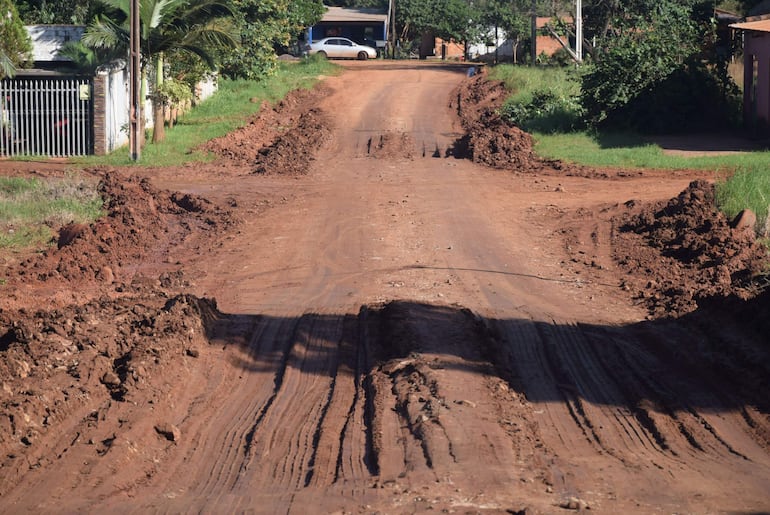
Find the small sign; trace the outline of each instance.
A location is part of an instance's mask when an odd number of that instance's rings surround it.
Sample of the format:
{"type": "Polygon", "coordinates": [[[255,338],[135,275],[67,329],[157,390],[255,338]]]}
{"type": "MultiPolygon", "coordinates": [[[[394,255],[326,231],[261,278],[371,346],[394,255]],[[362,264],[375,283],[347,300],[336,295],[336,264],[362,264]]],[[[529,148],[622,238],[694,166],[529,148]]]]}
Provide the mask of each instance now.
{"type": "Polygon", "coordinates": [[[83,84],[79,86],[79,99],[82,101],[86,101],[90,99],[90,85],[88,84],[83,84]]]}

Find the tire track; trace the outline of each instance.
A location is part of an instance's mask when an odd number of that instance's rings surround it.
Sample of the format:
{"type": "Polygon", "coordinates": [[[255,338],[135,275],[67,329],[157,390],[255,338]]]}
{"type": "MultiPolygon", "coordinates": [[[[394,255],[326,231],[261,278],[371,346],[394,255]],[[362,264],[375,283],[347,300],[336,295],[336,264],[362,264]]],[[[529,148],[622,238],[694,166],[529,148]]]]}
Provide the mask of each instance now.
{"type": "Polygon", "coordinates": [[[309,479],[308,473],[315,458],[315,443],[320,437],[320,426],[334,396],[334,388],[338,362],[338,343],[342,334],[343,316],[303,315],[292,337],[283,379],[277,389],[275,399],[254,431],[254,442],[249,451],[247,468],[254,469],[243,475],[239,484],[247,487],[256,483],[270,491],[291,491],[304,486],[309,479]]]}
{"type": "Polygon", "coordinates": [[[288,348],[283,345],[289,339],[285,336],[293,333],[298,322],[297,319],[277,320],[261,316],[248,338],[248,363],[244,366],[252,366],[258,369],[247,375],[241,389],[247,389],[253,394],[234,397],[236,402],[227,404],[219,419],[231,421],[224,428],[223,435],[206,454],[207,459],[214,458],[214,462],[206,467],[210,470],[203,484],[196,486],[194,490],[203,496],[212,495],[216,492],[226,492],[232,489],[248,464],[248,459],[255,429],[274,401],[277,390],[281,385],[286,366],[288,348]]]}

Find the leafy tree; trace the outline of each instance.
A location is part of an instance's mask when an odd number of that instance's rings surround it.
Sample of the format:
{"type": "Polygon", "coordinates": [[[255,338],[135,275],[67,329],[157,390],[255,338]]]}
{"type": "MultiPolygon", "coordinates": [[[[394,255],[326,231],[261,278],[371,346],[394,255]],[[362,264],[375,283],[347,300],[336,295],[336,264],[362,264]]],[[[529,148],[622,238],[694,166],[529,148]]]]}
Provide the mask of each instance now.
{"type": "Polygon", "coordinates": [[[235,12],[235,25],[240,34],[241,46],[223,56],[222,73],[235,78],[259,79],[275,71],[277,62],[274,47],[288,45],[290,40],[306,28],[320,21],[325,10],[321,0],[232,0],[233,11],[235,12]]]}
{"type": "Polygon", "coordinates": [[[419,38],[423,33],[430,33],[435,36],[445,39],[453,38],[462,41],[464,36],[468,33],[473,19],[478,19],[472,6],[464,0],[399,0],[396,11],[397,24],[401,29],[401,37],[409,39],[419,38]]]}
{"type": "Polygon", "coordinates": [[[713,14],[713,2],[699,2],[683,0],[635,0],[619,2],[611,0],[603,3],[612,13],[605,26],[604,36],[600,38],[594,61],[583,74],[581,99],[589,124],[622,126],[645,131],[669,130],[677,128],[686,129],[690,121],[699,124],[705,123],[704,115],[719,113],[718,105],[726,103],[734,93],[733,86],[725,72],[721,77],[715,72],[714,57],[707,52],[714,37],[713,14]]]}
{"type": "Polygon", "coordinates": [[[14,3],[9,0],[0,0],[0,79],[6,76],[13,76],[17,68],[29,60],[32,48],[29,36],[20,19],[14,3]]]}
{"type": "MultiPolygon", "coordinates": [[[[217,64],[217,49],[237,47],[237,39],[233,34],[231,22],[232,12],[229,6],[219,0],[140,0],[140,42],[142,57],[142,75],[144,80],[150,61],[155,72],[154,88],[160,90],[164,81],[165,55],[172,53],[194,54],[214,70],[217,64]]],[[[113,11],[107,15],[97,17],[89,26],[83,38],[85,44],[96,49],[109,49],[121,51],[126,56],[130,38],[129,20],[130,12],[130,0],[103,0],[113,11]]],[[[161,95],[153,95],[155,118],[153,136],[153,143],[164,139],[163,99],[161,95]]]]}
{"type": "Polygon", "coordinates": [[[80,0],[76,1],[68,0],[19,0],[17,4],[20,15],[26,24],[69,24],[84,25],[91,21],[95,13],[94,9],[96,6],[94,0],[80,0]]]}
{"type": "Polygon", "coordinates": [[[479,5],[481,26],[486,30],[493,30],[496,37],[501,30],[511,41],[513,49],[513,60],[515,64],[518,60],[517,55],[518,48],[522,41],[531,37],[531,0],[486,0],[479,5]]]}

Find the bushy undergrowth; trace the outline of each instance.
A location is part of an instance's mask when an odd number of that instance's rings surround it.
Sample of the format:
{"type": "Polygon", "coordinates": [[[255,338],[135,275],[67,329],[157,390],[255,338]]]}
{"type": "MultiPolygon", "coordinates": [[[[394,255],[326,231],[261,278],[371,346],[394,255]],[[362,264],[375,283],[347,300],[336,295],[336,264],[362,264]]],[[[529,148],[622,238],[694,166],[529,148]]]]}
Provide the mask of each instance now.
{"type": "Polygon", "coordinates": [[[492,69],[491,74],[492,78],[503,81],[511,92],[511,96],[505,103],[500,111],[501,116],[513,124],[529,132],[554,133],[572,131],[582,126],[583,111],[579,101],[579,84],[569,68],[552,67],[544,68],[530,68],[508,65],[500,65],[492,69]]]}

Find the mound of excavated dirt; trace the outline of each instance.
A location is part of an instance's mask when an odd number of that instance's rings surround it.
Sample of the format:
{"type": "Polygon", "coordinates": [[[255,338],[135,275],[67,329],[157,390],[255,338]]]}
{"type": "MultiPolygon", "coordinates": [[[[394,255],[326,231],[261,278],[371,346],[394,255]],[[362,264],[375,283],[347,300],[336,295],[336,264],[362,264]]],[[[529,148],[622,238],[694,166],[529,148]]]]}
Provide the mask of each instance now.
{"type": "Polygon", "coordinates": [[[530,170],[541,162],[533,152],[533,140],[529,134],[503,120],[498,112],[506,98],[507,93],[502,83],[487,80],[483,74],[464,81],[456,93],[456,108],[466,134],[455,146],[455,155],[459,157],[467,157],[475,162],[502,169],[530,170]]]}
{"type": "Polygon", "coordinates": [[[57,247],[32,256],[7,271],[7,301],[14,297],[19,305],[26,305],[25,295],[37,295],[23,290],[22,285],[33,287],[51,283],[50,289],[56,281],[77,284],[74,290],[85,297],[85,285],[121,290],[125,288],[125,282],[131,282],[145,260],[166,261],[169,250],[191,238],[200,239],[204,234],[211,238],[236,222],[229,210],[214,205],[206,199],[194,195],[160,191],[150,185],[149,180],[137,176],[127,177],[116,172],[106,171],[99,185],[100,194],[105,200],[106,215],[93,224],[71,224],[60,228],[57,247]]]}
{"type": "Polygon", "coordinates": [[[100,456],[108,452],[116,437],[114,430],[130,421],[104,423],[113,402],[138,400],[142,405],[157,406],[156,411],[141,414],[146,418],[150,413],[159,420],[159,432],[166,430],[173,438],[173,428],[164,428],[161,408],[172,387],[168,380],[177,375],[185,360],[195,359],[206,342],[201,313],[216,309],[212,302],[185,296],[166,297],[161,293],[146,289],[138,292],[141,296],[112,300],[94,300],[81,306],[71,306],[49,311],[0,311],[0,353],[0,496],[14,485],[18,472],[41,465],[68,449],[51,448],[64,421],[75,422],[79,441],[88,445],[100,456]],[[111,428],[106,435],[98,429],[101,423],[111,428]]]}
{"type": "Polygon", "coordinates": [[[630,211],[614,218],[613,254],[620,267],[628,273],[623,286],[635,292],[656,315],[680,315],[694,310],[704,298],[730,296],[747,297],[756,291],[752,280],[766,268],[768,261],[767,249],[756,240],[754,231],[750,228],[734,229],[716,207],[714,186],[704,181],[695,181],[677,197],[667,202],[638,207],[633,201],[626,204],[630,211]]]}
{"type": "Polygon", "coordinates": [[[294,175],[306,173],[315,151],[323,142],[327,140],[331,130],[329,118],[324,112],[316,107],[318,100],[328,92],[321,85],[311,90],[297,90],[290,93],[273,108],[263,101],[260,112],[245,126],[224,136],[211,140],[200,146],[198,150],[213,153],[219,157],[220,164],[232,165],[249,169],[254,173],[269,174],[285,174],[294,175]]]}
{"type": "Polygon", "coordinates": [[[194,231],[215,233],[235,221],[230,212],[214,205],[206,199],[193,195],[158,191],[145,179],[106,172],[98,188],[105,201],[106,215],[92,225],[70,224],[60,230],[57,249],[46,251],[21,263],[18,270],[18,281],[60,279],[71,281],[97,281],[109,283],[127,278],[124,271],[151,255],[155,257],[162,256],[167,249],[194,231]]]}

